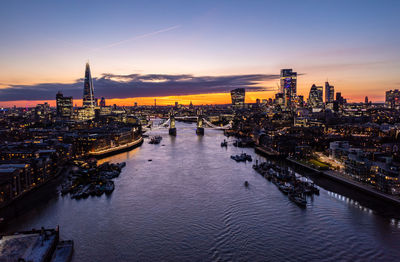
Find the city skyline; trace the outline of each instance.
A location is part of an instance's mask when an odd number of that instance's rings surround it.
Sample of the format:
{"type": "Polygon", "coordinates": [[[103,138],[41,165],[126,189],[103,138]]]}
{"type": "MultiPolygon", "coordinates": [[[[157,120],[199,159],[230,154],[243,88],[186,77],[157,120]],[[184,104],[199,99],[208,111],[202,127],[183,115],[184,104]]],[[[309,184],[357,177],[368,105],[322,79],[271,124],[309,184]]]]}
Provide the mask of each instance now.
{"type": "Polygon", "coordinates": [[[43,2],[27,3],[23,6],[10,2],[2,8],[1,14],[3,42],[0,78],[0,106],[33,106],[45,100],[55,106],[55,92],[61,91],[68,96],[73,95],[75,104],[82,104],[81,98],[71,93],[69,89],[80,88],[83,84],[82,63],[90,61],[95,90],[97,81],[112,80],[113,87],[118,87],[134,76],[139,83],[144,83],[150,91],[145,94],[141,93],[137,82],[133,82],[125,96],[114,97],[103,92],[96,92],[96,97],[104,97],[110,102],[119,105],[133,105],[134,101],[141,105],[150,105],[156,97],[160,105],[172,104],[176,101],[182,104],[228,104],[230,99],[229,89],[246,87],[246,103],[253,103],[258,99],[272,98],[278,90],[280,69],[293,68],[298,74],[297,93],[306,97],[312,84],[321,85],[328,81],[351,102],[362,102],[366,94],[372,102],[384,102],[385,91],[400,88],[400,78],[397,73],[400,61],[400,36],[392,34],[400,24],[397,14],[400,5],[394,1],[388,1],[384,4],[363,1],[324,3],[313,1],[305,3],[288,2],[285,6],[297,10],[294,14],[281,19],[281,13],[285,7],[280,4],[266,1],[249,4],[242,2],[205,2],[188,5],[178,2],[131,3],[121,1],[117,6],[102,2],[78,4],[73,2],[47,3],[43,2]],[[173,86],[182,80],[181,75],[200,81],[211,78],[218,80],[218,87],[225,87],[215,90],[214,85],[202,86],[200,90],[187,83],[185,91],[174,92],[173,86]],[[35,99],[28,95],[22,97],[17,91],[37,93],[44,90],[52,90],[52,98],[35,99]],[[232,77],[250,76],[263,76],[245,80],[245,86],[232,86],[232,77]],[[172,85],[165,88],[165,80],[159,76],[168,78],[172,85]],[[256,92],[247,88],[256,87],[256,92]]]}
{"type": "Polygon", "coordinates": [[[216,0],[189,1],[87,0],[15,0],[2,3],[0,11],[0,186],[0,261],[289,261],[398,261],[400,236],[400,40],[400,0],[302,0],[216,0]]]}

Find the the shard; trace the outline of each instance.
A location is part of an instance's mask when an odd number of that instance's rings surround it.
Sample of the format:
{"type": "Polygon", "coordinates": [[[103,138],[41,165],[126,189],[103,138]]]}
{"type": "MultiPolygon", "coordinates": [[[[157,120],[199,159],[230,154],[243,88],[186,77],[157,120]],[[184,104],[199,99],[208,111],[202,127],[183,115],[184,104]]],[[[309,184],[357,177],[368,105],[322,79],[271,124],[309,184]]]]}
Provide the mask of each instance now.
{"type": "Polygon", "coordinates": [[[93,83],[91,75],[89,63],[86,63],[85,76],[84,84],[83,101],[83,107],[94,107],[95,105],[94,94],[93,83]]]}

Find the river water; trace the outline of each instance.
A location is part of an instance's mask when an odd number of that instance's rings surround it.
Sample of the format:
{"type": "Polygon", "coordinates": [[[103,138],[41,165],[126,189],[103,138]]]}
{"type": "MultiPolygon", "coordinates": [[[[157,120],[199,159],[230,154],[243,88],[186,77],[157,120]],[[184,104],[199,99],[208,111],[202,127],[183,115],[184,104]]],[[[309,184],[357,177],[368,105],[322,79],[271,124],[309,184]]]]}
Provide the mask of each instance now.
{"type": "Polygon", "coordinates": [[[321,186],[320,195],[308,199],[308,208],[302,209],[295,205],[272,184],[254,171],[249,163],[237,163],[230,159],[230,155],[245,152],[253,155],[253,159],[263,159],[254,153],[254,149],[240,149],[229,145],[227,149],[219,146],[224,137],[222,131],[206,129],[203,137],[195,135],[195,124],[177,123],[177,137],[169,137],[167,129],[152,131],[150,135],[160,134],[164,138],[159,145],[147,144],[148,140],[139,148],[107,158],[103,161],[120,162],[125,161],[127,165],[115,182],[115,190],[111,196],[91,197],[76,201],[67,196],[49,196],[47,201],[39,204],[10,223],[7,231],[26,230],[43,226],[51,228],[60,225],[62,239],[73,239],[75,243],[74,261],[310,261],[400,261],[400,222],[393,210],[331,182],[319,179],[316,183],[321,186]],[[246,188],[243,184],[246,179],[250,185],[246,188]]]}

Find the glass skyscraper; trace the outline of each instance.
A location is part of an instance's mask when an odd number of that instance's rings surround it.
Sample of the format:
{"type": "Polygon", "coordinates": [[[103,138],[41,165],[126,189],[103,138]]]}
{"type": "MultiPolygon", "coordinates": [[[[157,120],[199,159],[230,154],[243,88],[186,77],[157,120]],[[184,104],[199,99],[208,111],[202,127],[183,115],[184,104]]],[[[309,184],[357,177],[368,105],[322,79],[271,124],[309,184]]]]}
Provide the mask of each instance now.
{"type": "Polygon", "coordinates": [[[308,101],[308,106],[312,108],[322,108],[323,106],[323,87],[321,86],[317,86],[314,84],[313,84],[310,90],[308,101]]]}
{"type": "Polygon", "coordinates": [[[60,92],[58,92],[56,96],[57,116],[67,118],[71,118],[73,113],[73,98],[71,97],[66,97],[60,92]]]}
{"type": "Polygon", "coordinates": [[[245,97],[245,89],[243,88],[238,88],[231,91],[232,106],[235,108],[242,108],[244,107],[245,97]]]}
{"type": "Polygon", "coordinates": [[[393,108],[391,109],[399,108],[400,106],[400,91],[397,89],[393,90],[386,91],[385,104],[387,108],[393,108]]]}
{"type": "Polygon", "coordinates": [[[92,79],[91,74],[89,63],[86,63],[85,76],[84,82],[83,101],[83,107],[94,107],[95,105],[94,92],[93,83],[92,79]]]}
{"type": "Polygon", "coordinates": [[[334,100],[334,86],[329,85],[329,82],[325,82],[325,102],[328,103],[333,102],[334,100]]]}
{"type": "Polygon", "coordinates": [[[297,72],[293,72],[292,69],[283,69],[281,70],[280,79],[280,84],[281,92],[284,96],[284,103],[285,107],[290,108],[293,106],[296,99],[297,93],[297,72]]]}

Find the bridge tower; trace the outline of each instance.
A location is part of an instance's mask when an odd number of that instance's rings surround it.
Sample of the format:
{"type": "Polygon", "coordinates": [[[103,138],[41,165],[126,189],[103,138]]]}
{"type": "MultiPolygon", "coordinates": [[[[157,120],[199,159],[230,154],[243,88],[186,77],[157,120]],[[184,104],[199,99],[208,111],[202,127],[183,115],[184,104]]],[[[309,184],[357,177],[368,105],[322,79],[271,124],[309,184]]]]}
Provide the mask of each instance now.
{"type": "Polygon", "coordinates": [[[197,125],[196,134],[199,135],[204,135],[203,118],[203,114],[201,108],[197,113],[198,117],[197,118],[197,125]]]}
{"type": "Polygon", "coordinates": [[[174,112],[171,109],[170,116],[170,122],[169,135],[176,136],[175,118],[174,112]]]}

